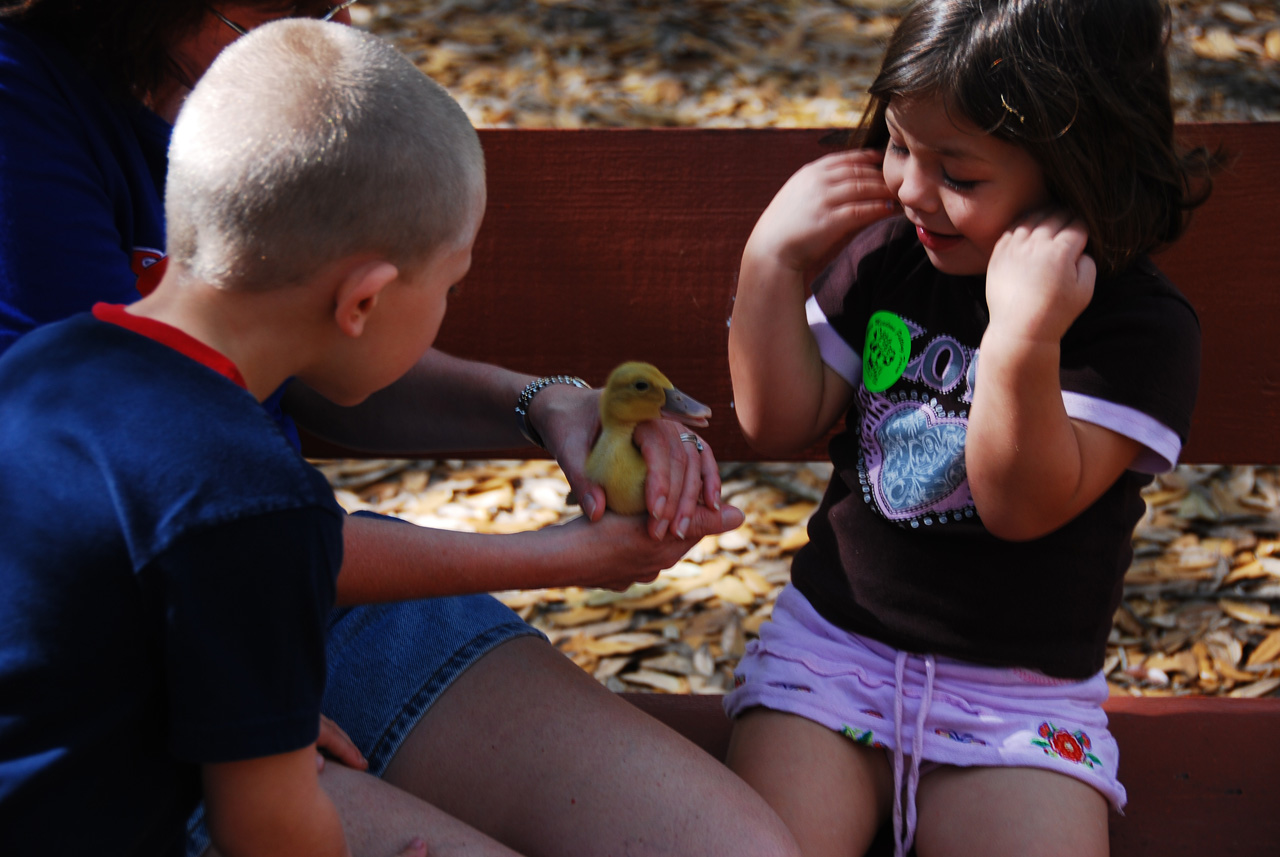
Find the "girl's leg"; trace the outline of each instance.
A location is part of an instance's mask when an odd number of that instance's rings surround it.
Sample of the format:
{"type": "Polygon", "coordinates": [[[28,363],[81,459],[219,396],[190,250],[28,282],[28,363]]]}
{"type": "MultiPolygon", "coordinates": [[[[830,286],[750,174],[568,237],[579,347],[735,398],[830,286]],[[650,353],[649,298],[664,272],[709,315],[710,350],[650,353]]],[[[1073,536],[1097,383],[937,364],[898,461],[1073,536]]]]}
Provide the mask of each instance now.
{"type": "Polygon", "coordinates": [[[477,661],[451,685],[414,728],[386,770],[385,779],[524,855],[598,855],[603,854],[796,855],[797,847],[784,826],[758,795],[711,756],[610,692],[540,638],[520,637],[502,644],[477,661]]]}
{"type": "Polygon", "coordinates": [[[920,857],[996,857],[1034,854],[1046,857],[1105,857],[1109,854],[1108,805],[1102,795],[1090,786],[1068,776],[1034,768],[967,768],[943,767],[922,778],[917,795],[918,819],[916,850],[920,857]]]}
{"type": "Polygon", "coordinates": [[[727,761],[731,769],[756,789],[777,812],[797,839],[804,857],[847,857],[864,854],[892,810],[893,774],[884,750],[860,746],[846,737],[803,717],[761,708],[751,708],[735,720],[727,761]]]}

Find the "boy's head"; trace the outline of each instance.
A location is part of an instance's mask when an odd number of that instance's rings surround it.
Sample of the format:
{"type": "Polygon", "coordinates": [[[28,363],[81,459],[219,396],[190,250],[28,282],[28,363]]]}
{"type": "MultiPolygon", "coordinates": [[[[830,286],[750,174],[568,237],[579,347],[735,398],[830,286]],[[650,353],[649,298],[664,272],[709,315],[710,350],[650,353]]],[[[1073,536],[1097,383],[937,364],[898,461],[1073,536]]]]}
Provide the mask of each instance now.
{"type": "Polygon", "coordinates": [[[201,79],[181,109],[170,144],[166,200],[169,257],[182,276],[227,289],[256,291],[302,282],[334,261],[365,254],[387,261],[407,275],[440,254],[468,244],[483,212],[485,195],[483,154],[475,131],[457,102],[394,49],[380,39],[344,25],[290,18],[259,27],[226,48],[201,79]]]}

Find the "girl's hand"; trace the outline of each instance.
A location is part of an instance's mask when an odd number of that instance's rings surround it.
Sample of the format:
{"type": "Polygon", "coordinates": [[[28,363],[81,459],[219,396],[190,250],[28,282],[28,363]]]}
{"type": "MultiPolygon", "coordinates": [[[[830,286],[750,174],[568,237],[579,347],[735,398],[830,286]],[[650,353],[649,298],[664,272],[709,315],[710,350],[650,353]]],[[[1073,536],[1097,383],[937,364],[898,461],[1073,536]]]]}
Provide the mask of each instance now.
{"type": "Polygon", "coordinates": [[[1061,212],[1037,212],[1014,224],[997,242],[988,265],[986,291],[991,320],[988,332],[995,330],[1001,335],[1039,343],[1057,343],[1092,299],[1097,267],[1091,257],[1084,253],[1088,237],[1082,224],[1061,212]]]}
{"type": "Polygon", "coordinates": [[[317,771],[323,770],[325,763],[325,756],[320,751],[326,753],[340,763],[356,770],[365,770],[369,767],[367,761],[345,731],[329,718],[320,714],[320,732],[316,742],[317,754],[317,771]]]}
{"type": "Polygon", "coordinates": [[[885,183],[882,170],[884,151],[860,149],[830,154],[808,164],[795,173],[778,192],[757,222],[747,245],[747,253],[773,259],[786,268],[803,273],[823,258],[841,239],[899,210],[896,199],[885,183]]]}

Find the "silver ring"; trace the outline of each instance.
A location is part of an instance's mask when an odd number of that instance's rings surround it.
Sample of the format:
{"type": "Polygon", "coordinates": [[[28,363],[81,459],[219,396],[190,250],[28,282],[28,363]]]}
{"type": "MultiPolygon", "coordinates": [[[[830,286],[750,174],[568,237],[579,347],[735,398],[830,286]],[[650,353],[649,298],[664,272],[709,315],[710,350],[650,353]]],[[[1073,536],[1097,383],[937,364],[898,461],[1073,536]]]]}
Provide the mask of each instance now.
{"type": "Polygon", "coordinates": [[[681,433],[679,437],[682,442],[692,442],[695,444],[695,448],[700,454],[704,449],[704,445],[698,436],[692,433],[681,433]]]}

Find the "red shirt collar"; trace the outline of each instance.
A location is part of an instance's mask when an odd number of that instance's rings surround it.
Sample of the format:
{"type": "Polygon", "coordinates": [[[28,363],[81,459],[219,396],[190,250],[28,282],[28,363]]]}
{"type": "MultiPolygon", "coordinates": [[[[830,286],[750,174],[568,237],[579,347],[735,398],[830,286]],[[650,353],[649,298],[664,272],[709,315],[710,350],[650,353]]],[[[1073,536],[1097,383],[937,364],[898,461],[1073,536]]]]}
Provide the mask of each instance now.
{"type": "Polygon", "coordinates": [[[227,378],[242,388],[248,389],[243,377],[233,362],[219,352],[172,325],[152,319],[128,313],[124,305],[99,302],[92,307],[92,314],[99,320],[117,325],[158,342],[171,348],[227,378]]]}

